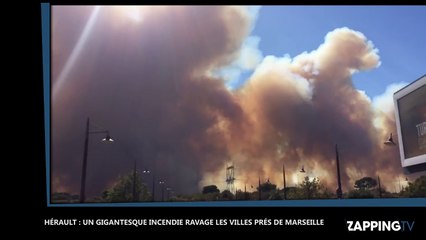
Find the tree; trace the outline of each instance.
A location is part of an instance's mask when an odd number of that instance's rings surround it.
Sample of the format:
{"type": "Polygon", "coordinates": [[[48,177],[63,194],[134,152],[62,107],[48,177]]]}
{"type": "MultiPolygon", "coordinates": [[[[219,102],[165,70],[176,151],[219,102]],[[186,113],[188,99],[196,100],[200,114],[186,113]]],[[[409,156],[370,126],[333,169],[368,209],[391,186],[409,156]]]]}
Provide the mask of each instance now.
{"type": "Polygon", "coordinates": [[[51,198],[52,202],[59,203],[69,203],[78,202],[79,199],[79,195],[73,195],[69,193],[65,192],[56,192],[52,194],[51,198]]]}
{"type": "MultiPolygon", "coordinates": [[[[268,180],[266,182],[261,184],[260,187],[262,193],[268,193],[274,190],[276,190],[276,185],[271,183],[268,178],[268,180]]],[[[259,190],[259,187],[256,188],[259,190]]]]}
{"type": "Polygon", "coordinates": [[[311,181],[307,175],[304,179],[304,181],[300,184],[300,188],[301,188],[305,198],[308,199],[310,199],[318,196],[319,194],[320,185],[319,180],[318,178],[313,178],[311,181]]]}
{"type": "Polygon", "coordinates": [[[422,176],[418,178],[413,182],[409,182],[407,187],[401,192],[401,196],[404,197],[426,197],[426,176],[422,176]]]}
{"type": "Polygon", "coordinates": [[[377,181],[374,179],[370,177],[364,177],[360,179],[355,181],[355,183],[354,188],[360,190],[370,189],[375,187],[377,185],[377,181]]]}
{"type": "Polygon", "coordinates": [[[298,199],[303,199],[304,197],[302,191],[300,187],[296,187],[292,186],[293,187],[286,187],[286,195],[287,199],[297,200],[298,199]]]}
{"type": "MultiPolygon", "coordinates": [[[[377,182],[374,178],[368,177],[363,177],[363,178],[356,180],[354,186],[355,189],[348,192],[348,198],[374,198],[375,196],[379,197],[379,190],[377,189],[373,189],[377,186],[377,182]]],[[[382,186],[380,190],[382,193],[382,198],[385,191],[384,186],[382,186]]]]}
{"type": "Polygon", "coordinates": [[[239,189],[238,191],[237,189],[235,196],[236,200],[246,200],[250,199],[250,194],[249,192],[245,192],[239,189]]]}
{"type": "Polygon", "coordinates": [[[348,198],[374,198],[374,194],[371,190],[362,188],[364,189],[358,189],[352,190],[348,192],[348,198]]]}
{"type": "Polygon", "coordinates": [[[103,192],[102,197],[104,201],[111,202],[130,202],[134,201],[133,194],[133,184],[136,183],[135,189],[136,191],[136,201],[147,201],[151,199],[151,195],[148,192],[147,186],[142,182],[140,174],[136,172],[136,178],[134,181],[134,175],[133,171],[126,175],[119,177],[114,186],[108,189],[103,192]]]}
{"type": "Polygon", "coordinates": [[[204,186],[202,192],[202,194],[215,193],[220,193],[220,191],[217,187],[216,185],[207,185],[209,186],[204,186]]]}
{"type": "Polygon", "coordinates": [[[268,200],[283,200],[283,196],[282,196],[283,194],[279,191],[281,190],[276,189],[274,190],[273,190],[270,192],[268,200]]]}
{"type": "Polygon", "coordinates": [[[220,195],[219,200],[234,200],[235,198],[234,194],[232,193],[228,190],[224,190],[220,195]]]}
{"type": "Polygon", "coordinates": [[[336,196],[336,194],[334,193],[329,189],[322,184],[320,182],[319,186],[319,190],[318,195],[317,197],[321,199],[328,199],[335,198],[336,196]]]}
{"type": "MultiPolygon", "coordinates": [[[[270,182],[269,179],[267,181],[261,184],[260,183],[261,199],[270,199],[273,192],[274,193],[276,190],[276,185],[270,182]]],[[[257,195],[259,192],[259,187],[257,187],[257,195]]]]}

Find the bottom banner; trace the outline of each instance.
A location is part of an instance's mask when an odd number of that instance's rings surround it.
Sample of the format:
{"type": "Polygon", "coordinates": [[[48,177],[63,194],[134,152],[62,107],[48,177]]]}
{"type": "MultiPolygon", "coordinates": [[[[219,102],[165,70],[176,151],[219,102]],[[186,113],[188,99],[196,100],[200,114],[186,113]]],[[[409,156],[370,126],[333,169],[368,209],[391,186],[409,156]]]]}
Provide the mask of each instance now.
{"type": "Polygon", "coordinates": [[[43,232],[96,230],[103,231],[162,231],[166,230],[179,231],[218,231],[225,230],[249,232],[260,231],[297,232],[303,233],[312,232],[323,232],[352,234],[365,233],[383,234],[388,233],[409,235],[423,231],[426,227],[424,219],[419,212],[425,208],[399,207],[392,208],[388,207],[48,207],[43,209],[42,214],[36,219],[40,228],[43,232]]]}

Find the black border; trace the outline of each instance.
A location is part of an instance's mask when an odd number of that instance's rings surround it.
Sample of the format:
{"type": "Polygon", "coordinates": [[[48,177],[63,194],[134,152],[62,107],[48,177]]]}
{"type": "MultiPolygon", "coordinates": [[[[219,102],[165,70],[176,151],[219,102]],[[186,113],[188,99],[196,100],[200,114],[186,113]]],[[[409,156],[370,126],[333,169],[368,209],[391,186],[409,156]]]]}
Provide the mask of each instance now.
{"type": "MultiPolygon", "coordinates": [[[[390,233],[410,238],[414,233],[424,231],[426,224],[424,212],[425,208],[398,207],[394,208],[356,207],[294,207],[253,207],[247,208],[217,207],[201,208],[181,207],[143,208],[85,207],[57,208],[53,207],[47,207],[44,142],[43,86],[41,44],[41,31],[40,2],[24,6],[25,15],[31,17],[21,27],[27,30],[22,38],[26,43],[21,51],[26,52],[26,61],[30,60],[30,71],[24,73],[29,74],[23,94],[29,98],[26,102],[25,122],[30,125],[29,134],[36,138],[23,146],[28,149],[29,156],[23,156],[20,160],[30,162],[26,182],[30,182],[29,192],[30,198],[26,199],[21,209],[28,210],[25,215],[20,215],[16,217],[25,217],[25,221],[18,223],[20,227],[34,227],[37,232],[88,231],[114,232],[119,231],[133,232],[146,231],[164,231],[164,230],[197,232],[202,231],[217,231],[228,230],[244,233],[248,233],[256,231],[265,232],[275,231],[282,232],[298,232],[303,237],[305,233],[321,232],[331,233],[323,237],[332,236],[338,237],[349,234],[361,236],[369,232],[348,232],[346,228],[346,220],[405,220],[417,222],[412,232],[390,233]],[[319,227],[300,226],[296,227],[252,226],[237,226],[233,227],[227,226],[191,227],[186,226],[172,227],[168,226],[150,227],[142,226],[138,227],[130,226],[92,226],[88,227],[78,226],[48,226],[44,225],[45,220],[52,218],[59,219],[68,219],[72,218],[81,219],[106,219],[177,218],[192,219],[196,218],[229,219],[296,218],[325,219],[326,226],[319,227]]],[[[374,232],[381,236],[389,232],[374,232]]],[[[269,235],[265,237],[274,237],[269,235]]]]}

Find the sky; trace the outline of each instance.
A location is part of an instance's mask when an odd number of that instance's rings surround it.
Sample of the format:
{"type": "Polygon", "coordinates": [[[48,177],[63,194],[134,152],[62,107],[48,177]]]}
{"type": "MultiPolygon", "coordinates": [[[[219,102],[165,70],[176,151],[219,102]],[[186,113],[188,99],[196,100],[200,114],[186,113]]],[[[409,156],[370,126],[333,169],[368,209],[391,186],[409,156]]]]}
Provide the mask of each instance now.
{"type": "MultiPolygon", "coordinates": [[[[266,6],[162,7],[158,6],[128,7],[52,6],[52,190],[79,193],[85,124],[89,116],[91,120],[90,131],[108,129],[115,140],[111,145],[100,144],[98,134],[90,135],[86,189],[89,197],[98,196],[107,188],[113,186],[118,176],[129,173],[136,162],[140,171],[148,169],[155,174],[156,181],[163,180],[178,193],[195,193],[203,186],[215,184],[222,190],[226,188],[225,179],[225,167],[235,165],[236,188],[243,188],[245,184],[256,185],[258,178],[270,180],[282,188],[280,168],[285,163],[291,185],[299,184],[303,177],[298,170],[303,166],[311,178],[316,177],[333,192],[336,185],[334,146],[338,143],[341,155],[342,179],[345,192],[353,186],[354,181],[365,176],[379,176],[389,190],[393,190],[405,176],[401,169],[398,148],[385,147],[382,142],[396,130],[392,94],[426,73],[426,36],[421,28],[426,19],[426,7],[385,7],[266,6]]],[[[142,177],[151,187],[152,175],[142,177]]]]}
{"type": "MultiPolygon", "coordinates": [[[[386,87],[392,83],[410,83],[425,74],[426,58],[426,35],[422,30],[421,23],[426,21],[426,6],[263,6],[259,11],[259,15],[251,35],[261,37],[258,47],[264,56],[269,55],[281,56],[287,54],[293,57],[305,51],[311,51],[317,48],[323,41],[326,34],[332,29],[346,27],[362,32],[374,45],[379,51],[381,66],[365,73],[361,72],[353,76],[353,81],[357,89],[364,90],[368,96],[372,98],[382,93],[386,87]]],[[[235,80],[235,88],[251,74],[249,70],[241,79],[235,80]]]]}

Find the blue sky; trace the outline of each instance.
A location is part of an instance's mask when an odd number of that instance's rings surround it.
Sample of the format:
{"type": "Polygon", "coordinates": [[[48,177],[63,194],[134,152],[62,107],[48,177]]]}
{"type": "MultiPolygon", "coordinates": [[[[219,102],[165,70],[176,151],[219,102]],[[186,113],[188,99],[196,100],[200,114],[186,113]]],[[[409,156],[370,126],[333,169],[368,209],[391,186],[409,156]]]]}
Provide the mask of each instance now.
{"type": "MultiPolygon", "coordinates": [[[[305,51],[309,52],[318,48],[327,33],[337,28],[346,27],[363,33],[374,45],[379,51],[381,65],[377,68],[364,72],[360,72],[353,75],[353,81],[356,88],[364,91],[371,98],[383,93],[388,85],[395,83],[410,83],[426,73],[426,32],[423,27],[426,22],[426,6],[301,6],[263,6],[260,10],[251,35],[260,37],[260,41],[258,47],[264,56],[272,55],[281,57],[286,54],[294,57],[305,51]]],[[[240,76],[240,83],[250,76],[251,71],[247,71],[240,76]]]]}

